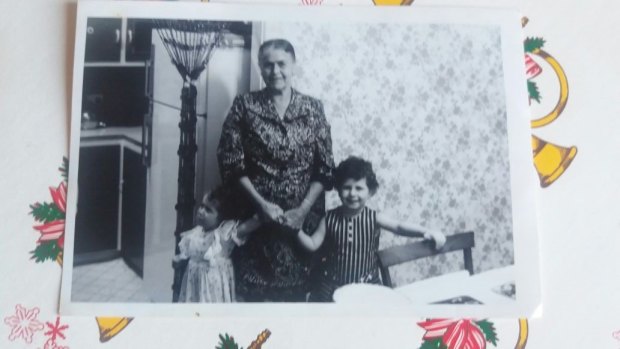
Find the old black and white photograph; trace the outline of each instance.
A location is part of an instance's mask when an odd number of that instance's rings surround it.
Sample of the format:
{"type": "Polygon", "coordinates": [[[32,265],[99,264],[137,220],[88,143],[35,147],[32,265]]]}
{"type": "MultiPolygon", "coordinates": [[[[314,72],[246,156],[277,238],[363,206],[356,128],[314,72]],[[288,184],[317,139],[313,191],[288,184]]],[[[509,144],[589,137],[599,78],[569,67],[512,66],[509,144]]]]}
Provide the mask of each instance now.
{"type": "Polygon", "coordinates": [[[185,315],[216,316],[225,312],[241,315],[260,309],[273,309],[273,315],[310,314],[412,314],[423,316],[525,316],[533,314],[540,302],[535,196],[537,182],[533,164],[519,19],[508,11],[423,7],[412,9],[319,7],[301,11],[295,6],[109,2],[83,2],[79,4],[75,51],[65,257],[60,312],[78,315],[185,315]]]}

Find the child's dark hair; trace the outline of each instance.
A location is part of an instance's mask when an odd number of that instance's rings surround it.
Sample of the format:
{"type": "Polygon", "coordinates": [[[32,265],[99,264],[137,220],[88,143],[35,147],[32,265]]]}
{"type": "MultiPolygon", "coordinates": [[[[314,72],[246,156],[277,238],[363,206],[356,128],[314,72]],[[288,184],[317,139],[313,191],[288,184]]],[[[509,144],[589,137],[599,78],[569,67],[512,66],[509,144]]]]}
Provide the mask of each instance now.
{"type": "Polygon", "coordinates": [[[337,190],[341,189],[345,181],[349,179],[359,180],[365,178],[368,187],[371,193],[375,193],[379,186],[375,173],[370,162],[358,157],[350,156],[338,165],[335,171],[335,186],[337,190]]]}
{"type": "Polygon", "coordinates": [[[232,211],[229,198],[230,192],[225,186],[220,185],[209,191],[206,195],[209,202],[213,203],[218,212],[220,218],[224,220],[228,219],[232,211]]]}

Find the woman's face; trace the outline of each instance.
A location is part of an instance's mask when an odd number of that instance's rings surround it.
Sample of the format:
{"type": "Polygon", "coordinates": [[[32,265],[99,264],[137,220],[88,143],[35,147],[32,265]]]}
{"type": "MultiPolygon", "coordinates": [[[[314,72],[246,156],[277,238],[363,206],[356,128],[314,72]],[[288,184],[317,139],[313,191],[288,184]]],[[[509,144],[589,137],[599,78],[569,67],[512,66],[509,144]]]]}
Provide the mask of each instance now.
{"type": "Polygon", "coordinates": [[[290,88],[292,83],[292,78],[294,75],[295,62],[293,58],[290,54],[279,48],[266,47],[259,58],[259,64],[262,77],[268,88],[280,92],[290,88]]]}

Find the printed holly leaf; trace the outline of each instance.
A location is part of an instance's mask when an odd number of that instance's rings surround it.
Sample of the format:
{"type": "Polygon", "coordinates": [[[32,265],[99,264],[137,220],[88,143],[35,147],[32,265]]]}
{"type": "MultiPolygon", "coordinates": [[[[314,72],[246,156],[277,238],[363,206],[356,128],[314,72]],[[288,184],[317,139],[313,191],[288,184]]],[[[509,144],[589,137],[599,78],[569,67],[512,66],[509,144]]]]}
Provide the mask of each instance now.
{"type": "Polygon", "coordinates": [[[426,340],[424,341],[419,349],[447,349],[447,348],[442,342],[441,338],[437,338],[430,340],[426,340]]]}
{"type": "Polygon", "coordinates": [[[540,103],[541,96],[538,88],[535,82],[527,80],[527,84],[528,92],[530,100],[534,100],[539,103],[540,103]]]}
{"type": "Polygon", "coordinates": [[[35,250],[30,252],[32,254],[31,259],[35,259],[35,262],[39,263],[43,262],[47,260],[55,260],[62,249],[58,245],[56,241],[46,241],[48,242],[43,242],[36,247],[35,250]]]}
{"type": "Polygon", "coordinates": [[[35,203],[34,205],[30,205],[31,210],[30,214],[32,214],[37,222],[48,223],[57,220],[64,219],[65,217],[64,213],[58,209],[58,208],[55,204],[47,203],[35,203]]]}
{"type": "Polygon", "coordinates": [[[480,328],[484,334],[487,342],[489,342],[494,345],[492,346],[497,346],[497,342],[498,340],[496,332],[493,324],[490,322],[486,320],[482,320],[475,323],[480,327],[480,328]]]}
{"type": "Polygon", "coordinates": [[[63,157],[63,161],[61,166],[57,169],[61,172],[61,175],[64,179],[66,183],[68,180],[68,159],[67,157],[63,157]]]}
{"type": "Polygon", "coordinates": [[[541,49],[546,41],[542,38],[533,38],[529,37],[525,39],[524,44],[524,48],[526,53],[530,53],[537,49],[541,49]]]}
{"type": "Polygon", "coordinates": [[[214,348],[219,349],[243,349],[242,347],[240,348],[239,347],[232,336],[229,336],[226,332],[223,337],[220,333],[219,337],[220,339],[220,343],[214,348]]]}

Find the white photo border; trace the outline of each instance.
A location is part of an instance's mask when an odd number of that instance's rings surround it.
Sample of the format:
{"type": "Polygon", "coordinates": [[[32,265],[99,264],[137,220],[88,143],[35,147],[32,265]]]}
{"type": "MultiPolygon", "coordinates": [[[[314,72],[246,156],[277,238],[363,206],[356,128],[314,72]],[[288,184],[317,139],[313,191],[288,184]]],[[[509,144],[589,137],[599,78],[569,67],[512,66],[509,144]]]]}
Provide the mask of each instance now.
{"type": "Polygon", "coordinates": [[[89,1],[78,3],[74,59],[72,109],[66,231],[66,238],[59,310],[62,315],[119,316],[190,316],[213,317],[285,317],[331,316],[350,317],[369,316],[392,317],[472,317],[476,318],[497,317],[528,317],[541,314],[541,302],[536,199],[538,184],[532,158],[530,120],[524,63],[520,12],[515,9],[416,6],[412,7],[379,7],[283,6],[188,3],[115,1],[111,2],[89,1]],[[369,23],[378,22],[437,23],[490,25],[500,27],[510,164],[514,247],[517,293],[517,300],[511,305],[431,305],[408,308],[385,304],[248,303],[216,304],[190,303],[84,303],[71,301],[73,261],[73,248],[77,195],[77,182],[79,165],[81,106],[84,64],[86,23],[88,17],[120,17],[244,21],[260,21],[365,22],[369,23]]]}

